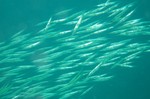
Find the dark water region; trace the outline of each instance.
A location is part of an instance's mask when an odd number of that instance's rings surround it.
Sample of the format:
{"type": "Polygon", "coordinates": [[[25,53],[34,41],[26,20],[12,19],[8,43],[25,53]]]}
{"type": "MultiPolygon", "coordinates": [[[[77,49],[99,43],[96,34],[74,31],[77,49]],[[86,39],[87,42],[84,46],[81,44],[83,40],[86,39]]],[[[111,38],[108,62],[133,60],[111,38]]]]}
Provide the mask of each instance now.
{"type": "MultiPolygon", "coordinates": [[[[105,2],[105,0],[85,0],[81,1],[73,0],[24,0],[15,0],[17,1],[9,0],[1,0],[0,3],[0,41],[6,41],[6,44],[9,44],[9,41],[11,41],[11,36],[15,34],[19,31],[23,29],[25,29],[25,33],[29,33],[37,30],[42,27],[37,28],[36,25],[37,24],[44,21],[48,20],[52,15],[62,10],[64,10],[72,8],[77,10],[77,12],[81,10],[87,10],[93,8],[93,7],[101,2],[105,2]]],[[[150,67],[150,61],[149,63],[150,54],[149,52],[145,52],[140,55],[140,58],[134,59],[132,62],[133,68],[115,68],[110,70],[106,68],[106,71],[111,75],[115,76],[113,78],[107,81],[98,82],[96,83],[91,83],[94,85],[93,89],[87,92],[81,99],[150,99],[150,71],[149,73],[150,67]]],[[[150,2],[149,0],[139,0],[139,3],[137,3],[137,9],[134,14],[132,18],[143,18],[143,20],[150,21],[150,10],[149,6],[150,2]]],[[[150,36],[148,35],[144,35],[146,36],[138,36],[132,41],[135,42],[144,43],[145,41],[150,40],[150,36]]],[[[25,72],[29,75],[22,76],[25,78],[29,77],[36,74],[36,68],[32,68],[29,70],[25,70],[21,72],[25,72]]],[[[106,37],[111,38],[111,42],[119,41],[122,39],[128,39],[128,37],[119,38],[121,36],[111,37],[111,35],[106,37]]],[[[19,65],[23,64],[21,63],[12,64],[8,63],[3,64],[3,67],[12,65],[13,69],[19,65]]],[[[29,64],[34,65],[30,61],[28,55],[23,63],[25,64],[29,64]]],[[[78,79],[83,79],[82,77],[78,76],[78,75],[82,75],[82,68],[78,68],[81,72],[79,72],[75,78],[78,79]]],[[[53,77],[57,77],[59,75],[63,75],[64,71],[60,71],[53,77]]],[[[136,0],[129,0],[125,2],[121,1],[117,1],[119,2],[123,2],[124,4],[130,2],[135,1],[136,0]]],[[[41,46],[41,48],[48,45],[47,43],[43,43],[43,45],[37,47],[40,48],[41,46]]],[[[45,99],[40,96],[37,95],[38,96],[33,98],[37,99],[45,99]]],[[[33,58],[37,59],[34,56],[35,55],[41,53],[38,51],[34,53],[33,58]]],[[[13,78],[7,78],[9,79],[5,81],[5,83],[9,82],[13,78]]],[[[33,48],[27,51],[29,52],[33,50],[35,50],[38,48],[33,48]]],[[[56,95],[55,97],[51,97],[54,99],[59,99],[56,95]]],[[[48,81],[48,79],[55,80],[55,78],[46,78],[48,81]]],[[[76,99],[76,97],[71,97],[73,98],[67,98],[70,99],[76,99]]],[[[46,42],[51,42],[52,44],[51,40],[46,40],[46,42]]],[[[43,58],[46,56],[38,56],[43,58]]],[[[3,84],[1,84],[0,83],[1,87],[3,87],[3,84]]],[[[53,86],[56,83],[52,83],[53,86]]],[[[57,47],[57,42],[55,44],[57,47]]],[[[58,60],[54,60],[54,61],[58,61],[59,59],[58,60]]],[[[42,64],[37,64],[40,65],[44,65],[42,64]]],[[[105,72],[105,70],[103,71],[100,72],[105,72]]],[[[127,51],[129,50],[125,50],[125,52],[127,51]]],[[[69,72],[70,71],[66,71],[65,72],[69,72]]],[[[101,36],[105,36],[105,33],[104,35],[101,36]]],[[[0,73],[2,76],[3,74],[0,73]]],[[[71,81],[74,83],[76,82],[71,81]]],[[[57,27],[56,30],[58,29],[57,27]]],[[[102,54],[104,53],[99,53],[102,54]]],[[[63,58],[65,57],[60,57],[63,58]]],[[[1,98],[4,99],[6,98],[1,98]]]]}

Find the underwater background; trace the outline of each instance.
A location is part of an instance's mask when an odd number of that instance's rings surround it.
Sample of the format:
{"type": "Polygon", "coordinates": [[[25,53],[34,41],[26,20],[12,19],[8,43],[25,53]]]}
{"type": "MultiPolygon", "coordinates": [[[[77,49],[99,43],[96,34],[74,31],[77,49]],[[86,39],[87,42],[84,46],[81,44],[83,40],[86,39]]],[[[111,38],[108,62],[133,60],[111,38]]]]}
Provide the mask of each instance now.
{"type": "MultiPolygon", "coordinates": [[[[24,33],[20,35],[25,35],[29,33],[36,32],[40,30],[46,26],[46,23],[39,25],[38,24],[42,22],[47,22],[52,16],[52,21],[54,16],[55,18],[55,14],[64,10],[65,11],[68,9],[76,9],[72,10],[71,14],[75,12],[77,13],[81,11],[93,9],[96,5],[107,2],[104,0],[60,0],[13,0],[0,0],[0,42],[5,42],[5,44],[1,44],[0,47],[0,77],[9,77],[5,79],[1,79],[0,86],[1,87],[0,92],[0,99],[32,99],[30,98],[37,99],[150,99],[150,71],[149,73],[150,67],[150,61],[149,63],[150,57],[150,31],[148,29],[146,30],[149,34],[136,36],[136,40],[132,35],[128,37],[120,36],[113,37],[113,35],[108,36],[113,40],[112,42],[116,42],[117,40],[121,41],[131,39],[133,38],[135,40],[132,42],[137,42],[141,44],[146,47],[143,52],[139,55],[140,57],[136,56],[135,59],[131,60],[133,67],[123,68],[114,68],[116,69],[107,68],[100,72],[104,73],[104,74],[108,72],[108,77],[114,76],[110,79],[93,83],[88,84],[95,87],[89,87],[89,89],[92,88],[92,89],[88,91],[84,96],[80,97],[78,94],[69,98],[65,98],[61,97],[63,93],[50,98],[45,97],[41,94],[29,97],[24,96],[30,94],[30,91],[24,94],[23,91],[17,90],[19,91],[14,92],[13,86],[17,87],[17,86],[25,87],[20,85],[14,85],[13,82],[15,77],[10,77],[16,75],[19,77],[21,73],[13,74],[11,76],[5,75],[5,71],[12,69],[13,71],[17,66],[21,66],[24,64],[28,63],[33,60],[28,59],[29,54],[23,62],[9,63],[1,61],[5,58],[7,53],[3,55],[1,53],[4,52],[2,47],[10,44],[12,37],[20,31],[24,33]],[[3,71],[3,69],[8,66],[9,68],[3,71]],[[9,93],[3,94],[5,90],[9,93]],[[9,89],[11,87],[13,91],[9,89]]],[[[136,8],[135,12],[131,15],[131,19],[142,19],[143,22],[146,22],[149,24],[144,26],[149,28],[150,23],[147,22],[150,21],[150,6],[149,8],[150,1],[146,0],[129,0],[125,1],[119,0],[106,0],[109,1],[120,3],[119,7],[124,6],[133,2],[136,2],[133,8],[136,8]]],[[[80,80],[84,79],[84,75],[80,77],[84,72],[84,68],[80,68],[77,74],[70,83],[76,83],[76,80],[80,80]]],[[[32,49],[26,49],[24,54],[28,54],[26,52],[31,52],[34,50],[39,49],[48,45],[52,41],[47,39],[44,44],[32,49]]],[[[30,77],[30,75],[34,74],[36,70],[33,68],[22,71],[25,74],[24,79],[30,77]]],[[[55,80],[54,77],[56,77],[60,74],[60,75],[65,74],[65,72],[57,70],[56,71],[57,76],[47,77],[51,80],[55,80]]],[[[62,31],[64,27],[56,24],[55,28],[51,31],[62,31]]],[[[73,87],[72,86],[67,89],[63,89],[61,88],[56,91],[62,92],[67,90],[73,87]]],[[[36,59],[36,54],[40,53],[38,50],[31,59],[36,59]]],[[[103,17],[99,19],[103,21],[103,22],[108,20],[103,17]]],[[[42,70],[42,77],[49,74],[45,74],[42,70]]],[[[52,40],[59,39],[61,40],[60,37],[57,37],[52,39],[52,40]]],[[[54,46],[60,45],[56,42],[52,42],[52,44],[57,44],[54,46]]],[[[101,42],[111,42],[106,39],[101,42]]],[[[15,47],[19,49],[21,45],[16,45],[15,47]]],[[[107,37],[107,35],[103,34],[102,33],[102,37],[107,37]]],[[[38,65],[46,65],[43,63],[35,64],[38,65]]],[[[62,51],[67,51],[67,48],[62,49],[62,51]]],[[[31,93],[37,93],[36,91],[32,90],[31,93]]],[[[29,85],[37,82],[29,82],[29,85]]],[[[74,32],[78,31],[71,27],[74,32]]],[[[131,43],[127,41],[126,46],[131,43]]],[[[68,56],[64,56],[60,58],[64,58],[68,56]]],[[[82,59],[78,62],[82,63],[82,59]]],[[[94,18],[89,21],[94,21],[94,19],[94,18]]],[[[59,61],[59,58],[54,61],[59,61]]],[[[49,82],[44,85],[49,85],[49,82]]],[[[72,47],[74,43],[70,44],[72,47]]],[[[41,88],[40,91],[45,89],[41,88]]],[[[9,49],[3,49],[6,51],[9,49]]],[[[103,52],[107,53],[107,50],[103,52]]],[[[124,52],[128,52],[125,49],[124,52]]],[[[26,83],[28,87],[28,82],[26,82],[26,83]]],[[[55,84],[53,81],[53,87],[55,84]]],[[[34,34],[30,36],[35,36],[34,34]]],[[[70,70],[66,72],[71,72],[70,70]]],[[[41,77],[40,80],[43,81],[41,77]]],[[[67,44],[67,41],[64,43],[67,44]]],[[[118,60],[115,62],[118,63],[118,60]]],[[[31,37],[28,39],[32,39],[31,37]]],[[[23,40],[19,41],[23,42],[23,40]]],[[[88,68],[92,70],[92,68],[88,68]]],[[[43,57],[44,56],[38,56],[43,57]]],[[[85,12],[80,12],[83,13],[85,12]]],[[[80,16],[79,19],[80,21],[80,16]]],[[[128,26],[127,29],[128,31],[128,26]]],[[[82,36],[84,35],[79,35],[82,36]]],[[[108,52],[109,54],[109,49],[108,52]]]]}

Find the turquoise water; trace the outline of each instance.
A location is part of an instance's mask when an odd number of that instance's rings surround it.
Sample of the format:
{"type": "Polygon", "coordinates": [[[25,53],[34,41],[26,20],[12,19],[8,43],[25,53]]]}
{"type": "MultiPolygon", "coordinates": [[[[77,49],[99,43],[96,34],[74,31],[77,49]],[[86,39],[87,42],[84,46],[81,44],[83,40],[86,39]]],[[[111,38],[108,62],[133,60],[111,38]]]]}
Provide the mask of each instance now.
{"type": "Polygon", "coordinates": [[[149,14],[146,8],[147,3],[140,1],[131,7],[127,6],[132,1],[126,2],[106,2],[105,0],[101,1],[95,0],[95,3],[91,0],[79,2],[75,1],[49,1],[45,0],[33,1],[18,1],[15,2],[11,1],[0,1],[1,9],[0,37],[0,41],[5,43],[0,43],[0,67],[0,99],[32,99],[30,98],[39,99],[148,99],[150,90],[149,89],[149,61],[150,53],[149,55],[150,31],[149,22],[144,22],[149,20],[149,14]],[[115,13],[112,11],[125,6],[126,8],[115,13]],[[136,9],[132,15],[126,16],[128,13],[132,12],[135,7],[136,9]],[[58,22],[58,20],[64,18],[67,20],[58,22]],[[102,6],[96,7],[99,4],[106,4],[102,6]],[[141,20],[136,20],[139,18],[144,18],[141,20]],[[112,13],[114,16],[109,17],[112,13]],[[66,12],[59,13],[64,10],[66,12]],[[100,9],[96,11],[99,7],[100,9]],[[98,15],[94,14],[98,13],[98,15]]]}

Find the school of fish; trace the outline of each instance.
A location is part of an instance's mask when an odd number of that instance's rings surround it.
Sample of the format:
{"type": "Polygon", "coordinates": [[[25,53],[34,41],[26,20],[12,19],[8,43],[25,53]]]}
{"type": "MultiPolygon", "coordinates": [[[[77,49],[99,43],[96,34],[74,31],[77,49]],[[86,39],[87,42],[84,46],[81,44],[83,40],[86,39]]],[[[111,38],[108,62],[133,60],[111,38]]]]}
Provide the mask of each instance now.
{"type": "Polygon", "coordinates": [[[12,36],[8,41],[4,42],[0,42],[0,95],[1,99],[31,99],[29,98],[38,99],[82,99],[90,90],[91,92],[97,83],[108,80],[113,79],[114,75],[111,71],[117,68],[130,68],[134,67],[134,60],[138,59],[144,53],[150,53],[150,40],[145,39],[141,41],[137,39],[139,39],[146,36],[150,36],[150,26],[149,22],[146,22],[141,19],[134,19],[130,16],[135,13],[134,3],[129,4],[122,6],[118,3],[108,0],[105,3],[99,4],[92,8],[88,10],[82,11],[75,11],[74,9],[70,9],[59,12],[52,16],[47,21],[39,23],[35,27],[39,28],[39,30],[28,32],[26,30],[22,30],[12,36]]]}

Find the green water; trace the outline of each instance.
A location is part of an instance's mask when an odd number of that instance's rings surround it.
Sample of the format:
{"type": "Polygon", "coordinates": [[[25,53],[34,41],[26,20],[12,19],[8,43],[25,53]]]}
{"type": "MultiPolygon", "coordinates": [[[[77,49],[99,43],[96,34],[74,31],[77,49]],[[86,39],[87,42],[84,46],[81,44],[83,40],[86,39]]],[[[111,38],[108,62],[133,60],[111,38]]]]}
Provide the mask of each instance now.
{"type": "Polygon", "coordinates": [[[102,6],[96,8],[96,5],[105,3],[105,0],[100,1],[96,0],[78,1],[73,0],[67,1],[61,1],[57,0],[53,1],[43,0],[34,1],[26,0],[22,1],[16,0],[18,1],[5,0],[7,1],[0,1],[0,41],[5,43],[0,43],[0,99],[78,99],[149,99],[150,86],[149,85],[150,81],[149,76],[149,65],[150,49],[149,45],[150,41],[150,27],[148,21],[150,19],[150,15],[148,7],[149,1],[140,1],[136,3],[129,10],[126,8],[115,14],[109,17],[111,11],[127,5],[134,0],[124,2],[120,1],[114,2],[116,0],[110,0],[115,4],[106,5],[110,3],[109,2],[102,6]],[[128,13],[132,12],[135,7],[136,9],[132,15],[126,16],[128,13]],[[58,23],[58,19],[67,19],[58,23]],[[136,20],[140,18],[144,18],[141,20],[136,20]],[[66,12],[59,13],[64,10],[66,12]],[[47,24],[49,20],[51,24],[47,24]],[[99,8],[99,11],[94,11],[99,8]],[[121,4],[118,7],[117,4],[121,4]],[[100,15],[95,15],[97,13],[100,15]],[[68,23],[73,22],[75,23],[68,23]]]}

